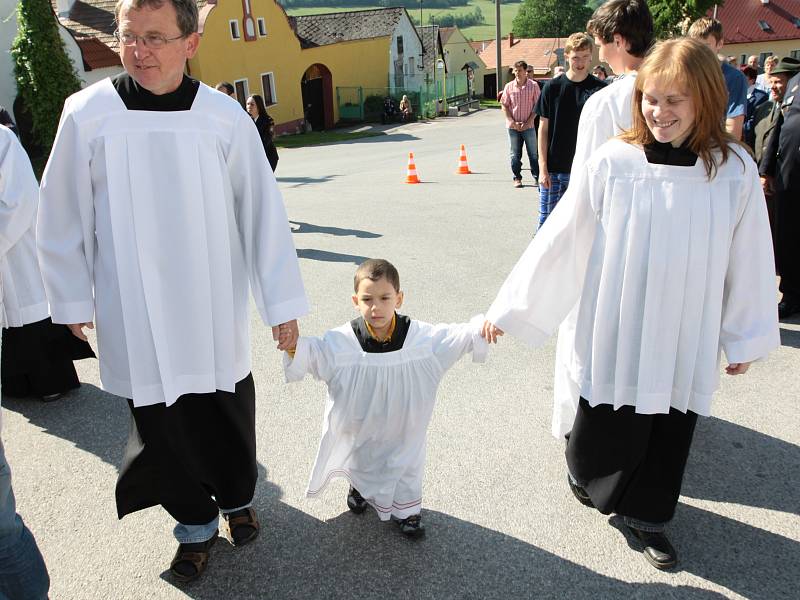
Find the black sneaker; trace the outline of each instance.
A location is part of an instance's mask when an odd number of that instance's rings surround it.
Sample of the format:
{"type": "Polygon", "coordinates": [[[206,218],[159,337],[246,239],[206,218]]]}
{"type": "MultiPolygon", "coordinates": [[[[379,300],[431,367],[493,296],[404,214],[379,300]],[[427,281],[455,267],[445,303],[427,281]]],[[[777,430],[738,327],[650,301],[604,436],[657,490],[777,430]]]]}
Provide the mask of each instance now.
{"type": "Polygon", "coordinates": [[[409,538],[418,539],[425,536],[425,528],[421,521],[421,515],[417,514],[401,520],[398,518],[397,522],[401,533],[409,538]]]}
{"type": "Polygon", "coordinates": [[[347,505],[350,511],[356,514],[361,514],[367,509],[368,505],[367,501],[362,497],[358,490],[351,486],[350,486],[347,498],[347,505]]]}
{"type": "Polygon", "coordinates": [[[677,553],[666,536],[663,532],[649,532],[638,529],[629,525],[625,525],[629,532],[641,543],[643,553],[647,561],[653,566],[661,570],[666,570],[675,567],[677,563],[677,553]]]}
{"type": "Polygon", "coordinates": [[[570,489],[577,500],[582,504],[587,507],[594,508],[594,505],[591,499],[585,489],[572,481],[572,479],[568,473],[567,478],[570,489]]]}

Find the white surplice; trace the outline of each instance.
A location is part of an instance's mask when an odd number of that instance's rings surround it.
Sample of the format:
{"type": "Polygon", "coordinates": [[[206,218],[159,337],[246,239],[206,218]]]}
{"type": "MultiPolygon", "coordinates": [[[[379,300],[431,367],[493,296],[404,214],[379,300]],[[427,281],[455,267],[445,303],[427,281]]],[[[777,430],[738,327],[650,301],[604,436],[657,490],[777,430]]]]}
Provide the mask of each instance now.
{"type": "Polygon", "coordinates": [[[300,380],[308,373],[327,384],[328,390],[322,437],[307,491],[309,497],[318,496],[333,477],[345,477],[376,510],[381,520],[402,519],[420,512],[421,504],[427,429],[433,410],[437,388],[445,372],[467,352],[472,352],[474,362],[484,362],[489,347],[479,333],[484,319],[480,315],[467,324],[434,325],[412,320],[402,349],[384,353],[367,353],[363,351],[350,323],[329,331],[322,338],[300,337],[293,360],[285,354],[284,365],[287,382],[300,380]]]}
{"type": "Polygon", "coordinates": [[[667,413],[672,408],[709,416],[713,392],[718,388],[720,352],[724,351],[730,363],[759,360],[779,345],[773,254],[765,205],[755,162],[738,146],[709,182],[702,159],[693,167],[649,164],[642,149],[615,139],[604,144],[583,167],[574,171],[569,190],[510,273],[486,316],[490,322],[535,346],[545,342],[575,303],[579,302],[574,341],[567,369],[574,386],[591,405],[635,406],[637,414],[667,413]]]}
{"type": "MultiPolygon", "coordinates": [[[[632,123],[632,96],[635,84],[636,73],[630,73],[622,76],[594,94],[588,99],[581,113],[575,154],[572,169],[578,178],[580,171],[599,147],[613,137],[630,128],[632,123]]],[[[575,329],[578,315],[577,302],[559,327],[557,340],[553,392],[553,409],[551,431],[556,438],[562,439],[571,429],[575,419],[580,396],[580,391],[570,375],[569,365],[574,362],[575,329]]],[[[566,194],[570,193],[569,187],[566,194]]]]}
{"type": "Polygon", "coordinates": [[[96,322],[102,384],[109,392],[133,399],[135,407],[174,402],[181,394],[229,391],[250,372],[248,293],[250,288],[263,321],[272,326],[304,315],[308,309],[284,205],[253,122],[235,101],[201,84],[191,110],[168,112],[127,110],[109,78],[68,98],[42,183],[37,234],[41,266],[54,323],[96,322]]]}
{"type": "Polygon", "coordinates": [[[47,318],[47,304],[36,257],[34,232],[38,197],[38,185],[26,152],[10,129],[0,125],[0,327],[19,326],[47,318]]]}

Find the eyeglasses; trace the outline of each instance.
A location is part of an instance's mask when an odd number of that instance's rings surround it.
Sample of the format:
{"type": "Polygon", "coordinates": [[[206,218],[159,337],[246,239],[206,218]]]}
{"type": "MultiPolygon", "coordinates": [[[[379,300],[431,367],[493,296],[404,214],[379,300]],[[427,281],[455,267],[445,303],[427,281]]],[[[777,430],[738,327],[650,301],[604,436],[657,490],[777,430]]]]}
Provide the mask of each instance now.
{"type": "Polygon", "coordinates": [[[159,34],[147,34],[143,36],[138,36],[134,34],[126,32],[121,32],[117,29],[113,35],[123,46],[131,47],[136,45],[140,39],[144,46],[151,49],[156,49],[161,48],[167,44],[186,37],[185,35],[169,38],[159,34]]]}

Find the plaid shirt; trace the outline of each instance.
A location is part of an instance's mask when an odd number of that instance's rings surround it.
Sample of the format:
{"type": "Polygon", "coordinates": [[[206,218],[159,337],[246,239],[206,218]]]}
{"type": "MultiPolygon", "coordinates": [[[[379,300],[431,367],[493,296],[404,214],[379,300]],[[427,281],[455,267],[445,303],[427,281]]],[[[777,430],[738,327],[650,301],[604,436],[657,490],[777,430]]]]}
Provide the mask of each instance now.
{"type": "Polygon", "coordinates": [[[540,88],[532,79],[528,78],[524,86],[519,87],[515,78],[504,86],[501,102],[502,105],[509,109],[513,119],[506,119],[508,128],[510,128],[514,122],[525,122],[531,117],[535,105],[540,95],[540,88]]]}

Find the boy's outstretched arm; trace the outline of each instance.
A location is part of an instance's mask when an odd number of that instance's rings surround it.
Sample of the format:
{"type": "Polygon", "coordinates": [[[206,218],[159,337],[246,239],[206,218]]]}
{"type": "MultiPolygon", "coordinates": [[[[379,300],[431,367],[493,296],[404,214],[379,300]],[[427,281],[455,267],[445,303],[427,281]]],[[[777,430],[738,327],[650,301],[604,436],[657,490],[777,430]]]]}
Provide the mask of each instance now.
{"type": "Polygon", "coordinates": [[[497,327],[492,323],[486,319],[481,329],[481,336],[485,339],[487,343],[497,343],[497,338],[504,335],[504,331],[497,327]]]}

